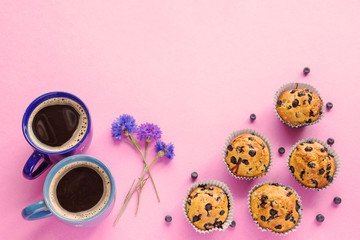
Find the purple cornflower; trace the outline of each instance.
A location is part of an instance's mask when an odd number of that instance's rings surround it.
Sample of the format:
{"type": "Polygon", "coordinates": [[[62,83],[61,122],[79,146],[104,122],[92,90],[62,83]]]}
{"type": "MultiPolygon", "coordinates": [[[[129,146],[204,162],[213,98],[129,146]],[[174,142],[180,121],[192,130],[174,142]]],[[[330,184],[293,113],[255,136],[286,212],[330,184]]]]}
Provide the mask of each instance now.
{"type": "Polygon", "coordinates": [[[137,126],[136,125],[135,120],[132,116],[125,114],[123,114],[112,123],[112,137],[116,140],[121,140],[122,138],[122,134],[126,129],[128,133],[131,134],[136,131],[137,126]]]}
{"type": "Polygon", "coordinates": [[[165,156],[170,160],[175,156],[174,151],[174,145],[171,143],[170,143],[167,145],[163,142],[160,140],[158,141],[157,141],[155,145],[156,150],[157,154],[159,151],[163,151],[165,156]]]}
{"type": "Polygon", "coordinates": [[[158,152],[164,150],[166,148],[166,144],[160,140],[158,141],[157,141],[155,145],[156,150],[157,154],[158,152]]]}
{"type": "Polygon", "coordinates": [[[174,145],[171,143],[169,143],[166,148],[165,152],[165,156],[170,160],[172,160],[175,155],[174,152],[174,145]]]}
{"type": "Polygon", "coordinates": [[[142,139],[150,139],[159,140],[161,137],[162,132],[161,131],[159,127],[155,124],[149,123],[144,123],[146,124],[142,124],[137,128],[137,132],[138,138],[141,142],[142,139]]]}

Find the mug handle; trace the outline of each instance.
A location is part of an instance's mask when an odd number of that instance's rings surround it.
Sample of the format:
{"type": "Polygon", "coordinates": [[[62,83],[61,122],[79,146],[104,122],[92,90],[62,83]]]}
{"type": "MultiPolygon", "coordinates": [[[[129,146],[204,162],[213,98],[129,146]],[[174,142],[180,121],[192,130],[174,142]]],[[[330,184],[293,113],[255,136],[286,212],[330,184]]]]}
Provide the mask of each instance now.
{"type": "Polygon", "coordinates": [[[43,200],[36,202],[28,206],[22,210],[22,215],[24,219],[29,221],[36,220],[52,216],[53,215],[48,209],[43,200]]]}
{"type": "Polygon", "coordinates": [[[29,158],[26,163],[23,169],[23,176],[28,179],[31,180],[35,179],[36,178],[46,170],[52,163],[48,155],[41,153],[36,150],[35,150],[29,158]],[[41,158],[43,158],[44,159],[42,163],[34,170],[35,167],[41,158]]]}

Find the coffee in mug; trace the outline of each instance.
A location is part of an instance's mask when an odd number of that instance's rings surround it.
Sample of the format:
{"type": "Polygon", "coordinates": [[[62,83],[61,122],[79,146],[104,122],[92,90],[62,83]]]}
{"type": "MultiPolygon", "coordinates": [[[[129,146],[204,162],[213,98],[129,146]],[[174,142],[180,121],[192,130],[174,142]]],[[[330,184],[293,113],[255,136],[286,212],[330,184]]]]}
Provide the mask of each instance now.
{"type": "Polygon", "coordinates": [[[52,98],[43,102],[36,107],[31,114],[28,123],[28,127],[31,140],[42,149],[50,151],[64,151],[74,146],[83,138],[88,126],[88,117],[82,106],[70,99],[66,98],[52,98]]]}
{"type": "Polygon", "coordinates": [[[77,220],[85,219],[96,215],[105,206],[109,199],[111,191],[111,187],[109,177],[101,167],[93,163],[81,161],[82,162],[74,162],[65,166],[57,171],[50,184],[49,193],[51,203],[54,209],[61,215],[67,218],[77,220]]]}
{"type": "Polygon", "coordinates": [[[62,92],[50,92],[39,97],[31,103],[25,112],[23,119],[23,131],[25,138],[28,142],[35,150],[26,163],[23,170],[24,177],[30,179],[34,179],[46,170],[52,163],[60,160],[68,156],[76,154],[82,154],[90,144],[92,136],[91,131],[91,121],[88,109],[80,99],[70,93],[62,92]],[[40,159],[44,160],[35,168],[40,159]]]}
{"type": "Polygon", "coordinates": [[[21,214],[25,220],[36,220],[52,216],[56,217],[67,224],[76,227],[88,227],[96,225],[109,215],[114,205],[115,199],[115,184],[111,173],[107,166],[99,160],[93,157],[85,155],[75,155],[66,158],[56,164],[50,171],[46,178],[43,189],[44,199],[34,203],[24,208],[21,214]]]}

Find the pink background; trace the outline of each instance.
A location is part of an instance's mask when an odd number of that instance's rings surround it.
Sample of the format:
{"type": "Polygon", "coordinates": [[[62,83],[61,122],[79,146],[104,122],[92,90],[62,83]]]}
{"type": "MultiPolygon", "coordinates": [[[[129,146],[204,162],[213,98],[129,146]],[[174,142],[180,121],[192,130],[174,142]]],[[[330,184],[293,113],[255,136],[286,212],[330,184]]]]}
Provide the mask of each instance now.
{"type": "Polygon", "coordinates": [[[1,239],[239,239],[355,239],[360,237],[360,229],[357,224],[360,193],[357,186],[360,166],[358,153],[359,133],[360,29],[360,2],[355,0],[301,1],[288,0],[268,1],[231,0],[227,1],[194,0],[110,1],[26,1],[2,0],[0,7],[0,74],[1,92],[0,111],[1,115],[0,144],[2,153],[0,181],[1,239]],[[22,219],[21,210],[29,204],[42,199],[42,189],[46,174],[33,181],[22,178],[22,168],[32,150],[23,137],[21,129],[21,118],[29,103],[39,95],[56,90],[67,91],[80,97],[88,106],[92,115],[94,133],[92,145],[87,153],[99,159],[109,166],[116,180],[117,199],[113,211],[105,221],[92,229],[77,229],[64,225],[54,217],[31,222],[22,219]],[[163,141],[174,143],[176,156],[171,162],[163,159],[151,169],[161,197],[161,203],[157,202],[150,182],[144,187],[139,214],[135,216],[136,198],[132,200],[116,228],[112,225],[133,179],[139,176],[143,165],[136,151],[125,142],[115,144],[110,135],[110,126],[113,120],[124,112],[133,115],[138,123],[151,122],[158,124],[163,132],[163,141]],[[236,227],[206,235],[197,234],[186,221],[181,206],[185,192],[192,183],[190,175],[193,170],[199,173],[199,180],[217,179],[226,183],[234,195],[236,227]],[[266,180],[277,181],[294,187],[301,197],[304,209],[303,221],[297,231],[282,237],[258,230],[247,209],[247,195],[252,186],[266,180]],[[299,140],[308,137],[315,137],[325,141],[329,136],[335,139],[334,148],[340,156],[342,166],[338,177],[329,189],[319,192],[306,190],[293,179],[286,167],[286,157],[292,145],[299,140]],[[254,181],[235,180],[228,172],[220,157],[224,142],[231,132],[243,128],[252,128],[267,135],[275,150],[273,169],[264,177],[254,181]],[[296,81],[310,83],[318,89],[325,102],[332,101],[335,107],[316,125],[300,129],[292,129],[282,124],[275,115],[273,108],[273,97],[277,89],[285,83],[296,81]],[[320,224],[314,220],[317,213],[325,215],[325,221],[320,224]],[[344,202],[336,207],[331,200],[338,195],[344,202]],[[301,72],[306,65],[312,72],[305,78],[301,72]],[[168,213],[174,218],[170,224],[165,223],[164,218],[168,213]],[[282,157],[276,152],[283,145],[287,152],[282,157]],[[253,112],[258,116],[252,124],[248,116],[253,112]]]}

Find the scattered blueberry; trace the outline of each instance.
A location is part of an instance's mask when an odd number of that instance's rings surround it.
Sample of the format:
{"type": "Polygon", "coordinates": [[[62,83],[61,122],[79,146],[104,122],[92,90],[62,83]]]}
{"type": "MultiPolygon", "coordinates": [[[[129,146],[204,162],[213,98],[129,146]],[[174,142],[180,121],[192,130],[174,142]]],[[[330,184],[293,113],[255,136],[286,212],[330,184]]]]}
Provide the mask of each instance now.
{"type": "Polygon", "coordinates": [[[333,138],[328,138],[327,141],[328,144],[331,145],[335,143],[333,142],[335,142],[333,138]]]}
{"type": "Polygon", "coordinates": [[[256,115],[255,114],[251,114],[250,117],[251,120],[255,120],[256,119],[256,115]]]}
{"type": "Polygon", "coordinates": [[[330,102],[326,103],[327,110],[328,109],[334,108],[333,107],[333,103],[330,102]]]}
{"type": "Polygon", "coordinates": [[[278,150],[278,151],[280,154],[284,154],[285,152],[285,148],[284,147],[280,147],[278,150]]]}
{"type": "Polygon", "coordinates": [[[172,221],[172,217],[168,215],[165,217],[165,221],[167,222],[171,222],[172,221]]]}
{"type": "Polygon", "coordinates": [[[322,214],[318,214],[316,217],[316,220],[319,222],[323,222],[325,219],[323,215],[322,214]]]}
{"type": "Polygon", "coordinates": [[[340,197],[335,197],[334,200],[333,200],[335,204],[340,204],[342,200],[340,197]]]}
{"type": "Polygon", "coordinates": [[[235,227],[236,226],[236,222],[233,220],[230,225],[230,227],[235,227]]]}
{"type": "Polygon", "coordinates": [[[191,177],[191,178],[195,180],[198,176],[198,173],[196,172],[192,172],[191,177]]]}
{"type": "Polygon", "coordinates": [[[310,73],[310,68],[306,67],[303,69],[303,72],[305,76],[309,73],[310,73]]]}

